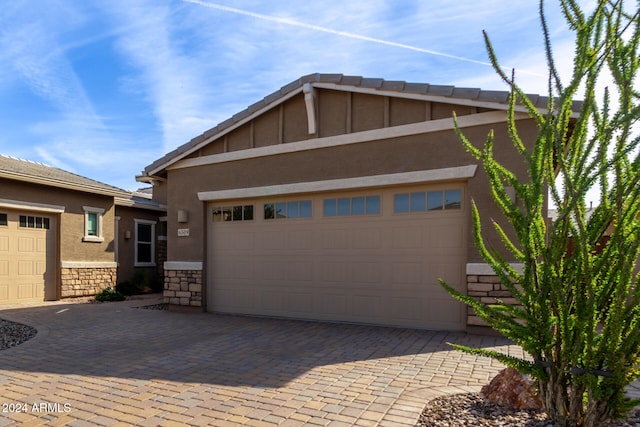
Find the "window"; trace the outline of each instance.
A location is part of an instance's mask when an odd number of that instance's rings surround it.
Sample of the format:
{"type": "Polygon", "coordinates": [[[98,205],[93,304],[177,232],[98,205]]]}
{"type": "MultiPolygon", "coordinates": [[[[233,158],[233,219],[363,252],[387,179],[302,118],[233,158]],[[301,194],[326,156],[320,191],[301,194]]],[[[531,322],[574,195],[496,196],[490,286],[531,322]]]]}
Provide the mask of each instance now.
{"type": "MultiPolygon", "coordinates": [[[[21,215],[19,218],[19,227],[22,228],[45,229],[50,229],[50,222],[49,218],[44,217],[40,217],[21,215]]],[[[6,214],[0,214],[0,225],[7,225],[6,220],[6,214]],[[5,215],[5,224],[2,223],[2,215],[5,215]]]]}
{"type": "Polygon", "coordinates": [[[104,240],[102,233],[102,217],[105,211],[104,209],[84,206],[83,208],[84,212],[84,222],[85,226],[84,235],[83,241],[88,242],[103,242],[104,240]]]}
{"type": "Polygon", "coordinates": [[[213,222],[231,222],[246,221],[253,220],[253,213],[254,205],[235,205],[237,206],[219,207],[213,209],[213,222]]]}
{"type": "Polygon", "coordinates": [[[402,193],[394,195],[394,213],[420,212],[456,209],[461,209],[461,190],[445,190],[443,191],[417,192],[411,193],[402,193]]]}
{"type": "Polygon", "coordinates": [[[155,266],[155,227],[156,223],[155,221],[141,220],[135,219],[135,266],[139,267],[144,266],[155,266]]]}
{"type": "Polygon", "coordinates": [[[6,226],[8,225],[8,221],[7,214],[5,213],[0,213],[0,226],[6,226]]]}
{"type": "Polygon", "coordinates": [[[374,215],[380,213],[380,196],[374,195],[372,196],[362,196],[349,198],[325,199],[323,203],[323,214],[325,217],[344,216],[374,215]]]}
{"type": "Polygon", "coordinates": [[[295,201],[268,203],[264,204],[264,219],[267,220],[291,218],[310,218],[312,215],[312,205],[310,200],[303,200],[299,201],[295,201]]]}

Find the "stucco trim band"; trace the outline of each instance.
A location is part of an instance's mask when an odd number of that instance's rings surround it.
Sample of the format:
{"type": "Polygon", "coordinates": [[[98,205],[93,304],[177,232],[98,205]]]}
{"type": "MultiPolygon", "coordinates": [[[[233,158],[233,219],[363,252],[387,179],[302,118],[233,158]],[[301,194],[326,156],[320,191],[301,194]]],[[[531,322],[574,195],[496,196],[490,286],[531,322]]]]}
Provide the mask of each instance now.
{"type": "Polygon", "coordinates": [[[24,210],[41,212],[56,213],[63,213],[65,210],[65,206],[53,205],[46,204],[12,200],[6,199],[0,199],[0,208],[5,208],[17,210],[24,210]]]}
{"type": "MultiPolygon", "coordinates": [[[[466,275],[488,275],[495,276],[495,272],[492,269],[489,264],[483,263],[467,263],[466,268],[466,275]]],[[[509,264],[521,275],[524,267],[524,264],[520,263],[511,263],[509,264]]]]}
{"type": "MultiPolygon", "coordinates": [[[[327,137],[310,139],[301,141],[222,153],[181,160],[170,166],[166,169],[179,169],[247,159],[311,150],[373,141],[392,138],[450,130],[454,128],[453,118],[446,118],[384,128],[327,137]]],[[[457,117],[458,127],[463,128],[505,122],[507,118],[505,111],[494,111],[457,117]]],[[[529,118],[525,113],[515,113],[516,120],[529,118]]]]}
{"type": "Polygon", "coordinates": [[[61,261],[61,268],[117,268],[117,262],[103,262],[81,261],[61,261]]]}
{"type": "Polygon", "coordinates": [[[477,165],[463,166],[430,170],[378,175],[370,176],[295,183],[237,189],[197,192],[199,201],[209,201],[238,199],[279,195],[355,189],[422,183],[469,179],[476,175],[477,165]]]}
{"type": "Polygon", "coordinates": [[[166,261],[164,264],[164,269],[167,270],[203,270],[203,262],[197,262],[175,261],[166,261]]]}

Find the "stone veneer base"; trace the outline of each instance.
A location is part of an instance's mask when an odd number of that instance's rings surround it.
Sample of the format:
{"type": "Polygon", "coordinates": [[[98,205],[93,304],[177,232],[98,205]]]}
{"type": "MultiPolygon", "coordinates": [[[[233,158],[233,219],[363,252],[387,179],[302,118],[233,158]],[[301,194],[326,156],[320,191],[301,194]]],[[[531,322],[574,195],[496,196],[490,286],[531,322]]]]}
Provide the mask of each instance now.
{"type": "MultiPolygon", "coordinates": [[[[189,307],[197,308],[200,311],[204,309],[202,294],[202,269],[165,269],[164,274],[164,289],[163,293],[164,301],[172,306],[189,307]]],[[[175,308],[170,306],[170,310],[175,308]]]]}
{"type": "Polygon", "coordinates": [[[109,287],[115,288],[117,281],[117,267],[61,267],[61,298],[68,298],[88,296],[92,296],[109,287]]]}

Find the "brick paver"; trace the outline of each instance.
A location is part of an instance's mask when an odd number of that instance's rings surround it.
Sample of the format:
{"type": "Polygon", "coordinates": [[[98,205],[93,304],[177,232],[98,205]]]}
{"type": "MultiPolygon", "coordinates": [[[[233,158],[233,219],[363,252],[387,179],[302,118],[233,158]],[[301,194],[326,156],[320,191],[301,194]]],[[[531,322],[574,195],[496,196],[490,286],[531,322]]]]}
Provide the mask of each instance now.
{"type": "Polygon", "coordinates": [[[102,304],[79,304],[51,303],[0,309],[0,318],[32,325],[38,329],[36,337],[22,345],[0,352],[0,402],[6,412],[0,414],[0,426],[23,424],[36,425],[199,425],[310,426],[377,425],[412,426],[428,400],[445,393],[476,391],[503,367],[491,359],[467,355],[451,349],[448,342],[499,349],[515,356],[522,356],[522,350],[503,339],[453,333],[204,314],[191,314],[132,308],[139,305],[154,304],[153,299],[102,304]]]}

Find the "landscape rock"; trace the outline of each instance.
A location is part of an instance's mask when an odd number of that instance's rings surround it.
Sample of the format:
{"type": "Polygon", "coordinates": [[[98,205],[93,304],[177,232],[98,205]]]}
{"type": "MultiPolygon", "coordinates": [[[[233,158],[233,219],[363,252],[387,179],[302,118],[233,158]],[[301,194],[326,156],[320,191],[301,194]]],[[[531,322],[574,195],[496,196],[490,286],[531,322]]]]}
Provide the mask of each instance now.
{"type": "Polygon", "coordinates": [[[497,376],[492,379],[490,383],[482,388],[480,393],[488,402],[515,410],[530,409],[539,409],[543,406],[537,394],[536,387],[533,381],[513,368],[506,368],[499,372],[497,376]]]}

